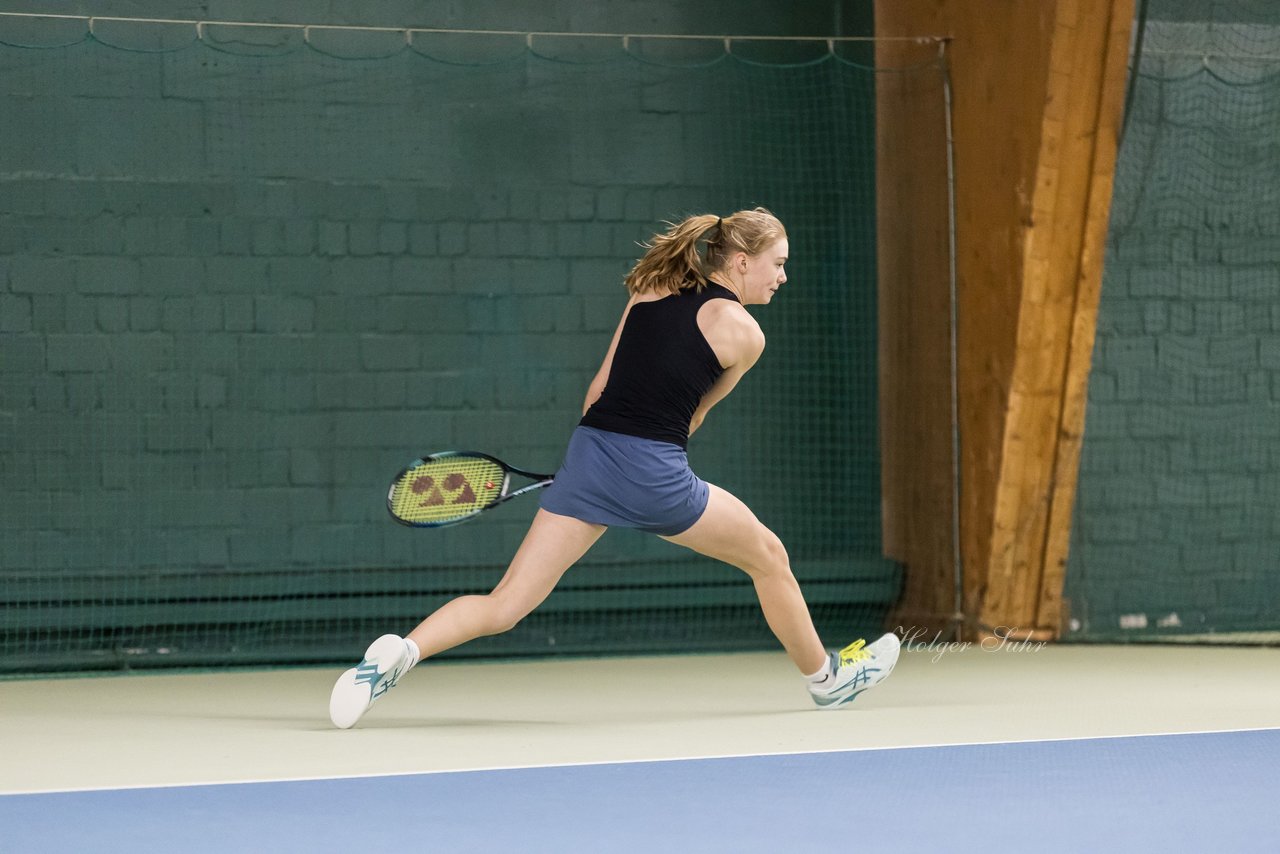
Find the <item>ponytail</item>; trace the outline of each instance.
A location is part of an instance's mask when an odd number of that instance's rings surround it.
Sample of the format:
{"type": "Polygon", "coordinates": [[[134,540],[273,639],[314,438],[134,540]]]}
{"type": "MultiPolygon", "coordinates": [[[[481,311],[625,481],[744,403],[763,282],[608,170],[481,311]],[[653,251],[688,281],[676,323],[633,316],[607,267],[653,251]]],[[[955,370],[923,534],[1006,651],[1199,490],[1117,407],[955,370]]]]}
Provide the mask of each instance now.
{"type": "Polygon", "coordinates": [[[653,292],[674,292],[690,287],[698,287],[705,278],[703,260],[698,250],[699,241],[705,240],[721,219],[712,213],[690,217],[677,224],[671,224],[667,231],[654,236],[645,253],[637,262],[624,281],[629,293],[634,294],[653,292]]]}
{"type": "Polygon", "coordinates": [[[645,253],[636,263],[623,281],[632,295],[651,292],[674,293],[687,288],[702,289],[710,273],[721,268],[734,252],[742,251],[753,257],[776,241],[786,237],[786,233],[780,221],[764,208],[740,211],[723,219],[713,214],[705,214],[689,217],[677,224],[668,223],[668,230],[654,236],[645,253]],[[699,243],[705,248],[699,252],[699,243]]]}

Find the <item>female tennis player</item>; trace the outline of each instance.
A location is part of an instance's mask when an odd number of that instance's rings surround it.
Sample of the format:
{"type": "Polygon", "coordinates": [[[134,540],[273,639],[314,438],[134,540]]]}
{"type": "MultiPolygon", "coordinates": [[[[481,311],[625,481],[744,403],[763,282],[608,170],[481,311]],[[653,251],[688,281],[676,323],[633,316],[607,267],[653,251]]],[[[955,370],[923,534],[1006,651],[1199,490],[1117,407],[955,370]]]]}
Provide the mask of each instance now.
{"type": "Polygon", "coordinates": [[[721,218],[710,214],[690,217],[655,237],[624,281],[631,296],[599,370],[588,388],[582,419],[572,435],[554,483],[543,490],[540,509],[503,578],[489,594],[456,597],[429,616],[406,637],[383,635],[368,648],[361,663],[340,676],[331,694],[330,713],[335,726],[348,729],[417,662],[475,638],[508,631],[548,596],[566,570],[582,557],[609,526],[636,527],[737,567],[750,575],[768,624],[806,680],[813,700],[822,709],[842,705],[890,675],[899,654],[899,639],[889,633],[867,646],[862,639],[831,655],[820,642],[782,542],[737,497],[698,478],[689,467],[685,446],[711,409],[728,395],[761,355],[766,339],[745,305],[768,305],[785,282],[788,240],[780,220],[758,207],[721,218]]]}

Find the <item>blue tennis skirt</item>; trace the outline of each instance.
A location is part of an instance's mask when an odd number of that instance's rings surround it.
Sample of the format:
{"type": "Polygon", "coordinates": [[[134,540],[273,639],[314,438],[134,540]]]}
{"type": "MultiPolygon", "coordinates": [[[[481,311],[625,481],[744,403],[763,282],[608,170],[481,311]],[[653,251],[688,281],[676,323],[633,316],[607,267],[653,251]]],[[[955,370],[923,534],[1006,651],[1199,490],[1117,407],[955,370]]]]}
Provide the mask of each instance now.
{"type": "Polygon", "coordinates": [[[542,490],[540,506],[547,511],[595,524],[634,528],[669,537],[687,530],[701,517],[708,503],[709,487],[689,467],[685,450],[677,445],[578,425],[571,436],[563,463],[552,484],[542,490]]]}

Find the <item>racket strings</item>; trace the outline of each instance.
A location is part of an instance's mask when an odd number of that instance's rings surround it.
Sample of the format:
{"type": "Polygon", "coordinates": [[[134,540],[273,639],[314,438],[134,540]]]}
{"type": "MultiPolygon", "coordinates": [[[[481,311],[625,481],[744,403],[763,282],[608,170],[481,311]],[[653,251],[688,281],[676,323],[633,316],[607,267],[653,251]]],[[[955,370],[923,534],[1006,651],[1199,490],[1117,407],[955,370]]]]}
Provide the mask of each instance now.
{"type": "Polygon", "coordinates": [[[451,457],[425,461],[408,469],[398,480],[391,491],[390,508],[397,517],[410,522],[441,522],[470,515],[486,507],[502,495],[506,471],[493,461],[481,458],[451,457]]]}

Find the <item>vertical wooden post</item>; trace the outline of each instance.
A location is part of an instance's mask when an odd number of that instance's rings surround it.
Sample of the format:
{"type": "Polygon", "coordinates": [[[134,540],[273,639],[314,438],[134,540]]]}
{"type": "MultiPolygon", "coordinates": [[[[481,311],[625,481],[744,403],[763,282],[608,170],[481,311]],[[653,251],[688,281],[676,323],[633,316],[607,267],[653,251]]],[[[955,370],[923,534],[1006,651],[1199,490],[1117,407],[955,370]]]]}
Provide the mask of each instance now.
{"type": "MultiPolygon", "coordinates": [[[[1006,627],[1021,637],[1057,636],[1062,626],[1061,598],[1101,274],[1134,0],[1012,0],[993,15],[990,5],[958,0],[881,0],[876,7],[878,35],[950,35],[955,97],[956,229],[960,326],[961,540],[965,569],[965,612],[975,633],[1006,627]]],[[[937,489],[937,460],[949,459],[950,427],[928,397],[936,387],[936,282],[913,277],[929,271],[919,264],[882,262],[901,257],[919,234],[935,235],[936,197],[946,186],[918,187],[894,178],[895,170],[922,168],[935,153],[928,138],[887,139],[882,132],[878,180],[911,198],[881,197],[882,393],[886,549],[908,565],[908,585],[900,615],[936,612],[951,583],[938,568],[950,562],[932,529],[950,529],[949,502],[912,501],[937,489]],[[926,353],[903,356],[913,344],[926,353]]],[[[893,132],[911,131],[910,122],[892,114],[907,104],[890,98],[877,105],[883,126],[893,132]]]]}
{"type": "Polygon", "coordinates": [[[1126,72],[1134,11],[1133,0],[1111,4],[1111,21],[1101,49],[1102,73],[1093,141],[1092,167],[1088,180],[1083,233],[1079,254],[1076,305],[1071,325],[1057,437],[1058,438],[1043,561],[1043,578],[1036,610],[1036,623],[1049,626],[1060,636],[1068,615],[1062,598],[1085,419],[1088,383],[1095,337],[1114,178],[1123,123],[1126,72]]]}
{"type": "Polygon", "coordinates": [[[950,350],[950,211],[947,192],[947,119],[942,93],[946,75],[941,44],[891,41],[877,43],[877,65],[887,69],[916,69],[905,73],[886,72],[877,76],[877,218],[893,226],[878,233],[879,318],[878,345],[882,471],[882,535],[886,554],[909,567],[902,607],[893,617],[892,624],[925,628],[931,633],[947,628],[953,610],[952,480],[950,350]]]}
{"type": "Polygon", "coordinates": [[[1089,355],[1081,350],[1086,338],[1091,348],[1096,319],[1102,267],[1097,255],[1105,240],[1124,80],[1122,60],[1127,51],[1131,4],[1125,0],[1059,0],[1054,20],[1037,161],[1032,185],[1031,216],[1024,230],[1021,297],[1018,304],[1015,357],[1003,435],[986,590],[977,616],[980,629],[1012,630],[1018,636],[1053,637],[1061,633],[1061,595],[1070,523],[1070,499],[1075,492],[1089,355]],[[1049,566],[1050,543],[1060,565],[1049,566]],[[1086,249],[1094,250],[1090,264],[1085,263],[1086,249]]]}

